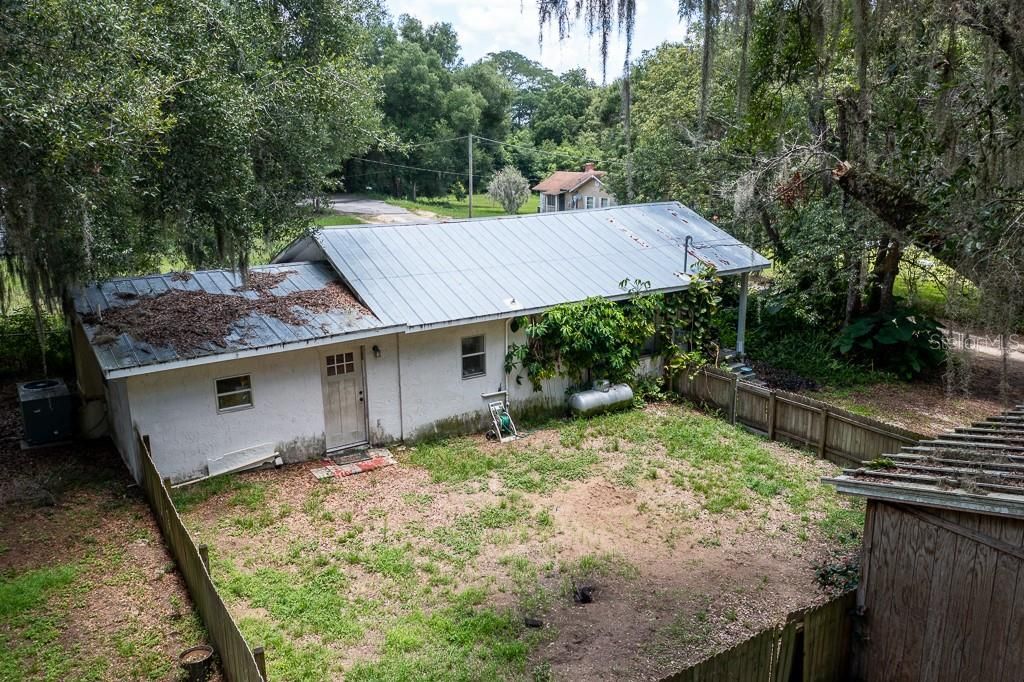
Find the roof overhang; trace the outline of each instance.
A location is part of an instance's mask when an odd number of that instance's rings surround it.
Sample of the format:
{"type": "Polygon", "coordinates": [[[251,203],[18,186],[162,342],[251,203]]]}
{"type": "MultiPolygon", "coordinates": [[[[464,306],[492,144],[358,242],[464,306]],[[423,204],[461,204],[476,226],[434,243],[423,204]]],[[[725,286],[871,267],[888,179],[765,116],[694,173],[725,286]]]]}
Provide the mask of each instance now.
{"type": "MultiPolygon", "coordinates": [[[[113,380],[174,370],[184,368],[257,357],[278,353],[345,343],[406,331],[406,325],[391,326],[292,342],[265,346],[257,348],[219,353],[190,358],[184,358],[167,362],[150,364],[127,368],[102,370],[106,379],[113,380]]],[[[95,346],[90,342],[90,346],[95,354],[95,346]]]]}
{"type": "MultiPolygon", "coordinates": [[[[579,299],[574,301],[565,301],[545,306],[541,306],[528,309],[518,309],[499,312],[489,315],[416,325],[408,325],[406,333],[412,333],[506,319],[513,319],[519,317],[539,314],[556,306],[578,303],[586,299],[579,299]]],[[[642,292],[650,294],[667,294],[686,290],[694,278],[687,275],[687,280],[676,287],[665,287],[642,292]]],[[[733,270],[715,274],[720,277],[736,276],[769,268],[771,264],[733,270]]],[[[623,301],[631,298],[635,295],[624,291],[620,294],[601,297],[613,301],[623,301]]]]}
{"type": "Polygon", "coordinates": [[[924,506],[955,511],[966,511],[1024,519],[1024,497],[1000,493],[992,493],[981,495],[958,489],[942,490],[930,485],[907,483],[902,483],[898,486],[882,483],[860,480],[851,476],[845,476],[821,478],[822,482],[834,485],[839,492],[859,497],[893,503],[924,506]]]}

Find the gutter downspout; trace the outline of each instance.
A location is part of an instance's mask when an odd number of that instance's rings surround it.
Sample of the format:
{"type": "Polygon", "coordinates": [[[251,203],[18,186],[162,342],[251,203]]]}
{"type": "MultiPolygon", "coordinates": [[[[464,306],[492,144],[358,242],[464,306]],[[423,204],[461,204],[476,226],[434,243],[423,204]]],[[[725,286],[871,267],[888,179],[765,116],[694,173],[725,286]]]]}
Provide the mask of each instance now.
{"type": "Polygon", "coordinates": [[[749,279],[749,272],[744,272],[741,277],[738,311],[736,351],[741,358],[745,355],[745,336],[749,279]]]}
{"type": "Polygon", "coordinates": [[[400,423],[400,441],[404,443],[404,404],[402,394],[402,366],[401,339],[402,334],[396,334],[397,372],[398,370],[398,403],[400,423]]]}

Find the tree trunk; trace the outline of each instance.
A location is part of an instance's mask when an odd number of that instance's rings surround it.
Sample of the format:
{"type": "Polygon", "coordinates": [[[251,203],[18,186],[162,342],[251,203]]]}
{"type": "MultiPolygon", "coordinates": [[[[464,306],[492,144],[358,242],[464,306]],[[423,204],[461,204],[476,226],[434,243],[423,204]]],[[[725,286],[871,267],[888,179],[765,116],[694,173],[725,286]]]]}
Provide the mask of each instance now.
{"type": "Polygon", "coordinates": [[[775,226],[770,215],[765,206],[761,204],[758,209],[758,213],[761,224],[774,249],[776,259],[783,262],[787,261],[790,254],[778,230],[775,226]]]}
{"type": "Polygon", "coordinates": [[[1024,29],[1019,18],[1019,0],[953,0],[951,7],[955,20],[965,27],[989,37],[1010,59],[1018,69],[1024,70],[1024,29]],[[1014,12],[1018,13],[1015,18],[1014,12]]]}
{"type": "Polygon", "coordinates": [[[628,57],[624,65],[624,70],[621,88],[623,129],[625,148],[625,171],[626,193],[626,203],[631,204],[634,199],[634,185],[631,128],[631,66],[628,57]]]}
{"type": "Polygon", "coordinates": [[[704,28],[700,91],[699,111],[698,118],[698,131],[703,137],[706,133],[709,104],[711,73],[714,51],[715,34],[717,18],[714,6],[715,0],[703,0],[702,20],[704,28]]]}
{"type": "Polygon", "coordinates": [[[879,241],[877,248],[871,279],[869,294],[865,312],[872,313],[889,311],[895,306],[895,300],[893,290],[898,273],[902,250],[900,242],[885,235],[879,241]]]}
{"type": "Polygon", "coordinates": [[[741,46],[739,72],[737,81],[736,102],[737,115],[741,118],[745,115],[747,108],[750,88],[749,79],[749,49],[752,36],[754,8],[754,0],[741,0],[742,5],[741,46]]]}
{"type": "Polygon", "coordinates": [[[941,258],[947,256],[947,238],[932,229],[927,223],[927,206],[915,198],[910,190],[894,183],[879,174],[859,169],[852,164],[844,161],[831,171],[833,178],[845,193],[862,204],[895,232],[904,243],[912,243],[941,258]]]}

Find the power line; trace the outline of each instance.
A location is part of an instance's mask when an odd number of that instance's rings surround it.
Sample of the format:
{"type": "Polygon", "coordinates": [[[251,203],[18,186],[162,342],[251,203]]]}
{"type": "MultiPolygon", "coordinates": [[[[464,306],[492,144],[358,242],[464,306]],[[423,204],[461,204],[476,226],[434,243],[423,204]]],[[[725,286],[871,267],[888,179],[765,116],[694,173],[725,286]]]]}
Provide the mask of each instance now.
{"type": "MultiPolygon", "coordinates": [[[[536,147],[532,147],[510,143],[479,136],[474,134],[475,139],[494,143],[500,145],[526,151],[537,154],[552,156],[572,156],[571,152],[565,152],[541,149],[536,147]]],[[[621,163],[622,159],[605,159],[603,160],[594,160],[593,163],[621,163]]]]}
{"type": "MultiPolygon", "coordinates": [[[[382,165],[438,174],[451,175],[461,177],[466,176],[468,173],[428,168],[387,162],[364,158],[358,158],[352,160],[382,165]]],[[[474,177],[482,178],[483,174],[474,174],[474,177]]]]}
{"type": "Polygon", "coordinates": [[[407,145],[399,144],[399,150],[413,149],[428,146],[450,142],[465,140],[469,135],[464,135],[462,136],[431,141],[407,145]]]}

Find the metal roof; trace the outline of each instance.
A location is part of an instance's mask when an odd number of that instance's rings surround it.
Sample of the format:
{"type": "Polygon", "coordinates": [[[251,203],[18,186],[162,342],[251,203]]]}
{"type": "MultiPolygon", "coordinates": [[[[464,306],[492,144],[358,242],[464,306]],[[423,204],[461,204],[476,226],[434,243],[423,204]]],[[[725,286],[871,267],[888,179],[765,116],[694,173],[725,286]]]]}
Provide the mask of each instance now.
{"type": "Polygon", "coordinates": [[[883,456],[856,469],[846,469],[841,476],[825,479],[842,492],[877,499],[954,509],[962,509],[1024,518],[1024,404],[999,415],[901,449],[899,453],[883,456]]]}
{"type": "Polygon", "coordinates": [[[770,261],[677,201],[485,219],[475,219],[416,225],[379,225],[324,229],[289,246],[276,260],[285,263],[292,257],[309,258],[310,238],[315,241],[349,286],[385,325],[404,324],[414,329],[464,323],[471,320],[507,317],[595,296],[624,297],[621,281],[649,280],[652,291],[682,290],[705,263],[724,276],[768,268],[770,261]]]}
{"type": "MultiPolygon", "coordinates": [[[[169,346],[156,347],[123,334],[111,342],[95,338],[103,332],[95,325],[82,323],[86,336],[96,353],[102,371],[109,376],[120,371],[206,358],[221,360],[233,354],[280,346],[319,342],[343,335],[379,330],[386,325],[373,316],[338,310],[326,313],[313,313],[301,310],[308,324],[297,326],[263,314],[245,316],[235,324],[231,335],[223,339],[223,345],[209,343],[200,348],[180,349],[169,346]]],[[[191,273],[186,278],[173,273],[118,279],[79,288],[73,295],[75,310],[80,315],[96,314],[115,307],[131,305],[135,297],[153,296],[172,290],[188,290],[235,296],[257,296],[253,291],[235,291],[242,283],[239,274],[229,270],[210,270],[191,273]]],[[[280,297],[296,291],[321,289],[340,279],[327,263],[289,263],[251,268],[252,272],[287,273],[286,279],[268,292],[280,297]]]]}

